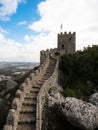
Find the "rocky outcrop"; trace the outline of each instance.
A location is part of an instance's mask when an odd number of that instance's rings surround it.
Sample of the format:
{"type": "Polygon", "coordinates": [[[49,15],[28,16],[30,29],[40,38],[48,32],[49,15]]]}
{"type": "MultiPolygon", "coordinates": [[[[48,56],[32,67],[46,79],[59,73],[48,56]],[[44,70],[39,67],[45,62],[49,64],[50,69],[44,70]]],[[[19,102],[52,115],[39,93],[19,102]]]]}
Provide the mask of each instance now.
{"type": "Polygon", "coordinates": [[[93,130],[98,127],[98,108],[92,104],[90,103],[85,102],[81,100],[71,97],[68,97],[64,99],[64,98],[60,93],[55,90],[51,90],[49,95],[48,98],[49,106],[52,106],[56,104],[59,106],[60,110],[64,116],[65,118],[65,122],[67,118],[67,122],[68,120],[72,126],[74,126],[87,130],[93,130]]]}
{"type": "Polygon", "coordinates": [[[85,102],[81,100],[70,97],[68,97],[64,100],[66,101],[62,104],[62,110],[64,114],[68,121],[70,121],[71,124],[75,126],[77,126],[81,128],[81,127],[87,130],[94,130],[97,126],[98,128],[98,108],[95,106],[89,103],[85,102]]]}
{"type": "Polygon", "coordinates": [[[98,107],[98,93],[94,93],[94,94],[90,96],[89,101],[91,103],[97,107],[98,107]]]}
{"type": "Polygon", "coordinates": [[[48,99],[48,106],[50,107],[56,104],[60,104],[61,105],[65,100],[65,99],[62,95],[57,89],[57,88],[54,87],[49,90],[48,99]]]}

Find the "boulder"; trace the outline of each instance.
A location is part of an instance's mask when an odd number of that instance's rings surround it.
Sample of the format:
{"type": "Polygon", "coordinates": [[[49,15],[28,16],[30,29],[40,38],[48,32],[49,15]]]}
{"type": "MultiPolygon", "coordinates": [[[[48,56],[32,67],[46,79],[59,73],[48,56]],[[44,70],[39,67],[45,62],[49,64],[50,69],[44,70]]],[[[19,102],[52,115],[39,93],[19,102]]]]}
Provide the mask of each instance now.
{"type": "Polygon", "coordinates": [[[67,119],[73,126],[77,126],[84,129],[89,130],[93,130],[98,127],[98,108],[95,106],[91,104],[75,98],[69,97],[67,97],[64,102],[63,104],[62,102],[62,109],[63,113],[67,119]]]}
{"type": "Polygon", "coordinates": [[[97,107],[98,107],[98,93],[94,93],[94,94],[90,96],[89,101],[91,103],[97,107]]]}
{"type": "Polygon", "coordinates": [[[58,90],[54,87],[55,88],[51,88],[49,91],[48,99],[48,103],[49,107],[55,105],[55,104],[59,104],[63,103],[65,99],[58,90]]]}
{"type": "Polygon", "coordinates": [[[54,105],[55,107],[55,104],[59,104],[57,105],[59,106],[61,111],[65,118],[65,120],[67,119],[70,123],[72,125],[76,127],[77,127],[87,130],[93,130],[98,127],[98,108],[92,104],[78,99],[71,97],[64,98],[57,90],[53,89],[51,89],[51,91],[49,93],[48,100],[49,106],[53,106],[54,105]]]}

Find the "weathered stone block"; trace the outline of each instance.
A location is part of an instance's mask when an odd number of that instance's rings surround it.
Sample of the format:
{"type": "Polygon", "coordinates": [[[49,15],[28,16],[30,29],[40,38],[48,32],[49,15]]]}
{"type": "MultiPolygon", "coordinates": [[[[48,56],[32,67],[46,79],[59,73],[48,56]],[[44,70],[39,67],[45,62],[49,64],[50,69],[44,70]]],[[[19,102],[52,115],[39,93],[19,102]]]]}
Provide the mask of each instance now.
{"type": "Polygon", "coordinates": [[[17,117],[17,113],[14,109],[10,109],[9,112],[7,119],[7,124],[10,125],[15,126],[16,125],[17,117]]]}
{"type": "Polygon", "coordinates": [[[12,125],[5,125],[3,129],[4,130],[13,130],[12,125]]]}
{"type": "Polygon", "coordinates": [[[23,94],[21,90],[17,90],[15,96],[17,98],[21,99],[23,96],[23,94]]]}
{"type": "Polygon", "coordinates": [[[26,85],[30,85],[30,78],[26,78],[25,81],[26,85]]]}
{"type": "Polygon", "coordinates": [[[31,81],[35,79],[35,74],[33,73],[31,73],[30,76],[29,76],[31,81]]]}
{"type": "Polygon", "coordinates": [[[22,83],[19,88],[21,91],[25,92],[26,90],[26,83],[22,83]]]}
{"type": "Polygon", "coordinates": [[[12,109],[14,109],[18,111],[18,110],[20,106],[20,102],[19,98],[14,98],[13,102],[12,103],[12,109]]]}

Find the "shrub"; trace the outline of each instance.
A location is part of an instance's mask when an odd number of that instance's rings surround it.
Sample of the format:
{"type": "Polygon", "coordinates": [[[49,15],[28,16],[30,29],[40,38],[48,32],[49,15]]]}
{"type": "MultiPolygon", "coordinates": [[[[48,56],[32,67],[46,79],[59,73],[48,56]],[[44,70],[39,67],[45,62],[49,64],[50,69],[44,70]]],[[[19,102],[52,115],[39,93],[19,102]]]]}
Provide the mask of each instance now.
{"type": "Polygon", "coordinates": [[[66,97],[73,97],[81,99],[85,99],[83,100],[88,99],[89,96],[94,92],[95,88],[92,86],[80,85],[75,86],[77,87],[66,87],[65,90],[61,93],[66,97]]]}

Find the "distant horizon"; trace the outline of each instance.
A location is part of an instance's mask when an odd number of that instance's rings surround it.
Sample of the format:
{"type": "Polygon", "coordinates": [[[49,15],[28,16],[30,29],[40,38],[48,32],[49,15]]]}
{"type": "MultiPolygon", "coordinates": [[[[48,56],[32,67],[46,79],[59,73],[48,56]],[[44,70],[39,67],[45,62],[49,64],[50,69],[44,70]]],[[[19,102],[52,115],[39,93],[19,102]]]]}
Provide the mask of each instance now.
{"type": "Polygon", "coordinates": [[[34,62],[22,61],[24,62],[20,61],[0,61],[0,63],[12,63],[10,62],[15,63],[40,63],[38,62],[34,62]]]}
{"type": "MultiPolygon", "coordinates": [[[[40,61],[0,61],[0,63],[3,62],[12,62],[17,63],[15,62],[22,63],[40,63],[40,61]]],[[[82,49],[76,50],[76,52],[79,51],[83,51],[84,49],[84,48],[91,47],[97,44],[92,44],[94,45],[88,45],[85,47],[85,45],[82,49]]],[[[48,49],[49,49],[48,47],[45,51],[48,49]]],[[[40,55],[39,54],[39,56],[40,56],[40,55]]]]}

